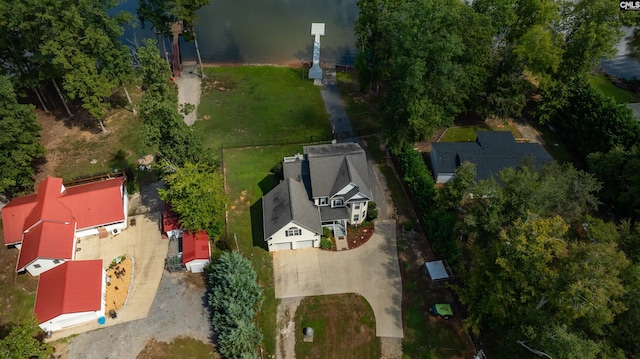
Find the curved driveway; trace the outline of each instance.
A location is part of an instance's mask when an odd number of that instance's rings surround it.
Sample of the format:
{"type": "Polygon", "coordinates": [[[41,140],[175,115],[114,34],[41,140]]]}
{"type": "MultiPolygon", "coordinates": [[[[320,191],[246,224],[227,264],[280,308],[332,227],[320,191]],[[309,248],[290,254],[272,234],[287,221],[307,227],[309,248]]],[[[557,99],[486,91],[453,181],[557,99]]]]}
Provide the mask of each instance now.
{"type": "Polygon", "coordinates": [[[274,252],[273,257],[276,298],[281,298],[351,293],[361,294],[372,307],[376,321],[376,336],[381,337],[403,338],[401,310],[402,288],[396,248],[395,220],[377,220],[375,233],[367,243],[355,249],[338,252],[310,249],[274,252]]]}

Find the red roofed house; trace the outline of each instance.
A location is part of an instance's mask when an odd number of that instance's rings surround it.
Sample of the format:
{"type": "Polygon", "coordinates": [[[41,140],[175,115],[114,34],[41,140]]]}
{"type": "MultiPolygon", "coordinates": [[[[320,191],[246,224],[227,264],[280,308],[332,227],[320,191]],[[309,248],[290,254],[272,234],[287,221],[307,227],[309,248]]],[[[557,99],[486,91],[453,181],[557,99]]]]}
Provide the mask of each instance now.
{"type": "Polygon", "coordinates": [[[128,200],[124,177],[114,178],[66,188],[60,178],[48,177],[39,184],[37,193],[12,200],[1,210],[4,230],[4,244],[8,246],[12,245],[20,250],[16,271],[21,272],[26,271],[36,276],[75,257],[76,239],[87,236],[109,231],[115,234],[126,227],[128,200]]]}
{"type": "Polygon", "coordinates": [[[46,332],[53,332],[71,326],[91,321],[95,321],[104,316],[105,307],[106,275],[103,269],[102,260],[89,260],[85,261],[75,261],[65,262],[41,274],[39,279],[34,311],[38,319],[40,328],[46,332]]]}
{"type": "Polygon", "coordinates": [[[211,251],[209,237],[206,231],[200,231],[195,234],[187,231],[185,231],[182,236],[182,261],[188,270],[194,273],[199,273],[204,271],[204,267],[209,264],[211,251]]]}
{"type": "Polygon", "coordinates": [[[165,204],[163,212],[163,232],[165,232],[168,238],[179,239],[178,254],[175,258],[180,259],[186,269],[195,273],[203,272],[205,267],[210,261],[210,255],[211,251],[209,237],[205,230],[194,233],[184,230],[180,224],[178,215],[172,211],[169,204],[165,204]]]}

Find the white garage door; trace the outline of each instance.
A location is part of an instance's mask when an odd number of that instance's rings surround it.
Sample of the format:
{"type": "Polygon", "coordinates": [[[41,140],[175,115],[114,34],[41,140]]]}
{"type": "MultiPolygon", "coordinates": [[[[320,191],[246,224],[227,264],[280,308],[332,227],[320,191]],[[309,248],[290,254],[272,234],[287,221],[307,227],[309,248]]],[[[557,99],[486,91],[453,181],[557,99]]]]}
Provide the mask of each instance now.
{"type": "Polygon", "coordinates": [[[313,246],[313,240],[309,240],[307,241],[298,241],[297,243],[297,247],[298,249],[307,248],[312,248],[313,246]]]}
{"type": "Polygon", "coordinates": [[[273,247],[274,247],[273,250],[288,250],[292,249],[291,242],[287,242],[283,243],[275,243],[273,247]]]}

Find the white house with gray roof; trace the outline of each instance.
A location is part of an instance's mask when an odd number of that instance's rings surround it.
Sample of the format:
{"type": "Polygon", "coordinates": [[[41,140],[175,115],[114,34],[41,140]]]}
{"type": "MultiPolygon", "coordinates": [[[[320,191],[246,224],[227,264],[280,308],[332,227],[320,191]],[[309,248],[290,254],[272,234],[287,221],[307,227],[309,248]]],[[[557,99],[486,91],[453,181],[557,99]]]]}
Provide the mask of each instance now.
{"type": "Polygon", "coordinates": [[[366,218],[368,202],[372,200],[366,154],[358,143],[338,143],[334,144],[307,146],[303,147],[304,154],[297,154],[283,159],[283,173],[284,181],[263,197],[263,218],[264,240],[268,242],[269,251],[315,247],[319,247],[323,227],[329,228],[337,239],[346,237],[346,228],[348,224],[355,225],[361,224],[366,218]]]}

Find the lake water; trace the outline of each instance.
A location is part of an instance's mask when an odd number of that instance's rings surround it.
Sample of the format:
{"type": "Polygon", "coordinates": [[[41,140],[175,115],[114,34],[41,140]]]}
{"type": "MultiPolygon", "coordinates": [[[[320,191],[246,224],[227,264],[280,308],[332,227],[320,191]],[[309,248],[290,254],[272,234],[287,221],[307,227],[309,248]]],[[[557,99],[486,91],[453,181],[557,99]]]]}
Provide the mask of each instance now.
{"type": "MultiPolygon", "coordinates": [[[[313,41],[310,32],[311,22],[324,22],[326,26],[326,34],[321,39],[321,61],[330,63],[353,65],[356,53],[354,27],[358,15],[357,0],[212,0],[212,4],[202,8],[198,13],[200,21],[196,30],[203,62],[214,63],[246,63],[299,64],[301,56],[307,61],[311,60],[313,41]]],[[[618,53],[613,59],[602,61],[602,68],[612,75],[625,78],[640,77],[640,63],[629,56],[627,44],[633,28],[623,28],[626,37],[617,45],[618,53]]],[[[124,38],[129,39],[155,36],[149,28],[142,30],[139,25],[134,29],[128,26],[124,38]]],[[[195,48],[192,43],[188,44],[182,43],[181,48],[184,60],[195,60],[195,48]]],[[[135,13],[138,0],[124,0],[114,11],[124,10],[135,13]]]]}
{"type": "MultiPolygon", "coordinates": [[[[212,4],[202,8],[198,13],[200,19],[196,31],[203,62],[230,63],[299,63],[302,56],[307,62],[311,59],[313,38],[310,34],[311,22],[324,22],[326,26],[325,36],[321,38],[321,61],[342,64],[353,65],[356,52],[355,45],[354,24],[358,15],[357,0],[212,0],[212,4]]],[[[139,25],[135,30],[128,26],[124,38],[129,39],[155,36],[150,29],[142,30],[139,25]]],[[[180,45],[184,60],[195,60],[195,46],[191,43],[180,45]]],[[[138,0],[125,0],[112,11],[124,10],[135,13],[138,0]]]]}

